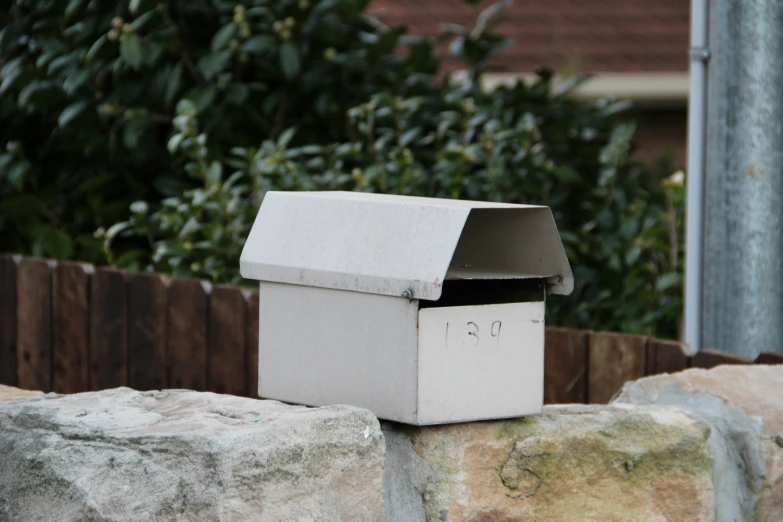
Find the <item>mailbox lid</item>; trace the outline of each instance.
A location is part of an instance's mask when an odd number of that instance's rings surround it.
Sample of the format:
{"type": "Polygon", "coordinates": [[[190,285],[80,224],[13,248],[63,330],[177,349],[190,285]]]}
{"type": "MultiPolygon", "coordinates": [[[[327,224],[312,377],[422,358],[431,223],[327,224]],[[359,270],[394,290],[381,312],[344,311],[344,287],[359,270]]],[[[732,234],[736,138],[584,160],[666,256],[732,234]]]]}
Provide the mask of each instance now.
{"type": "Polygon", "coordinates": [[[570,293],[573,287],[573,277],[550,211],[548,207],[346,192],[268,192],[245,245],[240,261],[241,275],[250,279],[428,300],[439,300],[445,278],[509,279],[534,278],[546,279],[550,293],[570,293]]]}

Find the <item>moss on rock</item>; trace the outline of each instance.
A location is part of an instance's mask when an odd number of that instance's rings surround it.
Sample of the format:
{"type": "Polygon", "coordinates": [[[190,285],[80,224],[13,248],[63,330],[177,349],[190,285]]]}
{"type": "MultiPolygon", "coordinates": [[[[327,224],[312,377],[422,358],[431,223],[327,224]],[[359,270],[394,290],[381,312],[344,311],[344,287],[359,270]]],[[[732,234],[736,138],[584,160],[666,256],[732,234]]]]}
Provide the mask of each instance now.
{"type": "Polygon", "coordinates": [[[440,471],[440,480],[429,483],[423,498],[429,520],[439,520],[447,512],[449,520],[478,520],[491,511],[493,520],[645,520],[657,517],[670,520],[710,520],[713,502],[712,461],[707,444],[710,428],[677,408],[645,407],[575,406],[546,408],[543,415],[513,420],[422,429],[412,436],[417,454],[440,471]]]}

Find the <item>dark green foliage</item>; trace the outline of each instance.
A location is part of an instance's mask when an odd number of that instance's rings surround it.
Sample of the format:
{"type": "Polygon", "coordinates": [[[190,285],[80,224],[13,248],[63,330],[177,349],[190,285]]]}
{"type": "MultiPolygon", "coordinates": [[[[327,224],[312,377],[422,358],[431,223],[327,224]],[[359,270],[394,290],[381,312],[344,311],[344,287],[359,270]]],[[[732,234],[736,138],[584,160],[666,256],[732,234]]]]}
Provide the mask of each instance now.
{"type": "Polygon", "coordinates": [[[0,6],[0,198],[0,250],[101,261],[104,257],[92,231],[125,218],[130,202],[176,195],[194,184],[184,171],[184,164],[165,150],[176,105],[180,99],[190,99],[198,111],[202,129],[211,136],[211,153],[220,156],[232,147],[255,145],[296,124],[300,141],[321,143],[348,139],[347,110],[381,89],[409,95],[418,91],[437,67],[430,42],[416,39],[405,56],[394,55],[405,30],[388,28],[362,15],[366,0],[257,0],[238,3],[202,0],[174,1],[21,0],[0,6]]]}
{"type": "Polygon", "coordinates": [[[489,93],[479,87],[486,62],[510,43],[492,31],[501,14],[497,4],[480,14],[475,28],[447,27],[452,51],[467,65],[464,80],[435,77],[439,63],[428,40],[405,38],[403,29],[387,27],[361,14],[367,2],[352,0],[245,1],[240,5],[206,1],[154,3],[134,0],[117,8],[102,3],[74,2],[22,2],[0,14],[7,22],[0,43],[3,59],[0,117],[8,153],[0,157],[0,176],[5,176],[0,211],[1,249],[96,259],[100,239],[112,265],[239,283],[238,257],[265,190],[356,190],[443,197],[545,204],[552,207],[578,283],[572,297],[550,299],[551,324],[676,336],[681,303],[682,184],[675,179],[664,182],[660,169],[646,168],[631,159],[633,125],[624,121],[625,104],[576,102],[566,95],[579,79],[559,86],[545,70],[534,83],[517,83],[489,93]],[[33,26],[55,20],[50,29],[33,26]]]}

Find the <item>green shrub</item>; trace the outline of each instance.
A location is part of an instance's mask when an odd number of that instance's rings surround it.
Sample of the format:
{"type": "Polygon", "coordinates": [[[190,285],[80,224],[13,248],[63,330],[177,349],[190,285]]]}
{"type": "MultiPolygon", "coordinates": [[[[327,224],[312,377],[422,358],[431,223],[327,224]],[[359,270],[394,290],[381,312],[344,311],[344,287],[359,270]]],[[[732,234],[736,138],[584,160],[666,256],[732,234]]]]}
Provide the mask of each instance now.
{"type": "MultiPolygon", "coordinates": [[[[175,13],[167,1],[162,12],[147,2],[131,2],[137,9],[135,19],[123,11],[123,20],[148,20],[129,32],[107,12],[98,26],[112,33],[92,60],[123,79],[106,88],[99,101],[95,88],[81,90],[91,105],[90,115],[112,132],[96,132],[95,122],[50,127],[75,100],[56,109],[24,109],[36,116],[17,117],[20,129],[36,121],[62,144],[66,160],[57,171],[89,181],[96,178],[89,168],[111,171],[110,186],[121,194],[107,197],[100,187],[90,194],[97,209],[133,202],[128,218],[102,209],[103,220],[90,213],[110,262],[118,266],[243,284],[238,272],[238,257],[265,191],[338,189],[542,204],[552,206],[578,284],[572,296],[549,301],[550,322],[559,325],[676,336],[681,306],[682,185],[674,180],[663,183],[660,169],[645,168],[631,158],[633,125],[625,121],[624,103],[574,101],[567,96],[571,85],[555,86],[550,72],[542,72],[536,81],[486,92],[477,87],[487,61],[509,44],[493,31],[497,6],[490,7],[473,30],[449,26],[450,49],[467,65],[467,81],[435,77],[439,63],[429,40],[402,41],[402,29],[387,28],[360,15],[367,2],[340,0],[313,2],[255,0],[242,9],[216,2],[193,2],[175,13]],[[68,144],[85,143],[78,132],[95,132],[108,152],[94,158],[68,144]],[[138,118],[149,121],[138,132],[125,131],[138,118]],[[132,102],[123,101],[124,83],[134,86],[132,102]],[[205,85],[191,72],[187,62],[195,63],[205,85]],[[308,19],[323,29],[309,30],[308,19]],[[139,139],[125,141],[126,132],[139,139]]],[[[28,140],[10,162],[40,169],[47,152],[28,140]]],[[[14,195],[42,197],[25,185],[32,177],[24,176],[14,195]]],[[[92,200],[82,195],[62,205],[72,211],[92,200]]],[[[19,245],[39,237],[40,229],[20,233],[19,245]]],[[[74,237],[72,229],[55,228],[67,238],[74,237]]],[[[1,117],[20,111],[18,102],[1,117]]],[[[92,12],[89,3],[77,20],[92,12]]],[[[18,99],[26,87],[15,85],[18,99]]],[[[66,228],[75,222],[60,218],[66,228]]]]}
{"type": "Polygon", "coordinates": [[[387,90],[404,95],[413,94],[427,84],[438,64],[428,39],[408,40],[406,54],[395,54],[406,31],[387,27],[363,14],[368,0],[262,0],[227,2],[214,0],[101,2],[97,0],[17,0],[0,8],[0,250],[102,262],[101,244],[91,236],[94,230],[125,218],[130,203],[141,198],[155,202],[194,186],[179,158],[165,150],[178,101],[188,98],[198,110],[202,129],[210,135],[210,155],[219,157],[233,146],[253,146],[295,124],[299,141],[322,143],[349,139],[348,109],[367,100],[371,93],[387,90]]]}

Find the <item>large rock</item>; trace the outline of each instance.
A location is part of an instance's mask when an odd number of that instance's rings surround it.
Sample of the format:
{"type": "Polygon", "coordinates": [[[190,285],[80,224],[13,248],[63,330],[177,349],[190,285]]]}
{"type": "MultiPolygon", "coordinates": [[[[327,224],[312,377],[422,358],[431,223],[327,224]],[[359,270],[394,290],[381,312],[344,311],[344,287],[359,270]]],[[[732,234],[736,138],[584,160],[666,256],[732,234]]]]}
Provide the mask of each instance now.
{"type": "Polygon", "coordinates": [[[434,427],[414,428],[384,424],[388,459],[385,481],[386,510],[389,520],[472,521],[714,521],[713,461],[708,446],[710,427],[682,410],[670,407],[594,406],[553,406],[545,408],[542,416],[509,421],[486,422],[434,427]]]}
{"type": "Polygon", "coordinates": [[[385,446],[378,422],[367,410],[344,406],[313,409],[223,395],[185,391],[139,392],[123,388],[61,397],[51,394],[38,398],[24,398],[0,404],[0,520],[9,521],[259,520],[379,520],[383,518],[382,482],[385,446]]]}
{"type": "Polygon", "coordinates": [[[0,403],[13,401],[22,398],[27,398],[39,396],[43,394],[43,392],[22,389],[0,384],[0,403]]]}
{"type": "Polygon", "coordinates": [[[717,521],[751,520],[762,521],[783,521],[783,366],[749,365],[719,366],[710,370],[693,369],[675,374],[649,377],[625,385],[613,403],[674,405],[685,409],[713,427],[710,444],[715,461],[714,478],[717,500],[717,521]]]}

